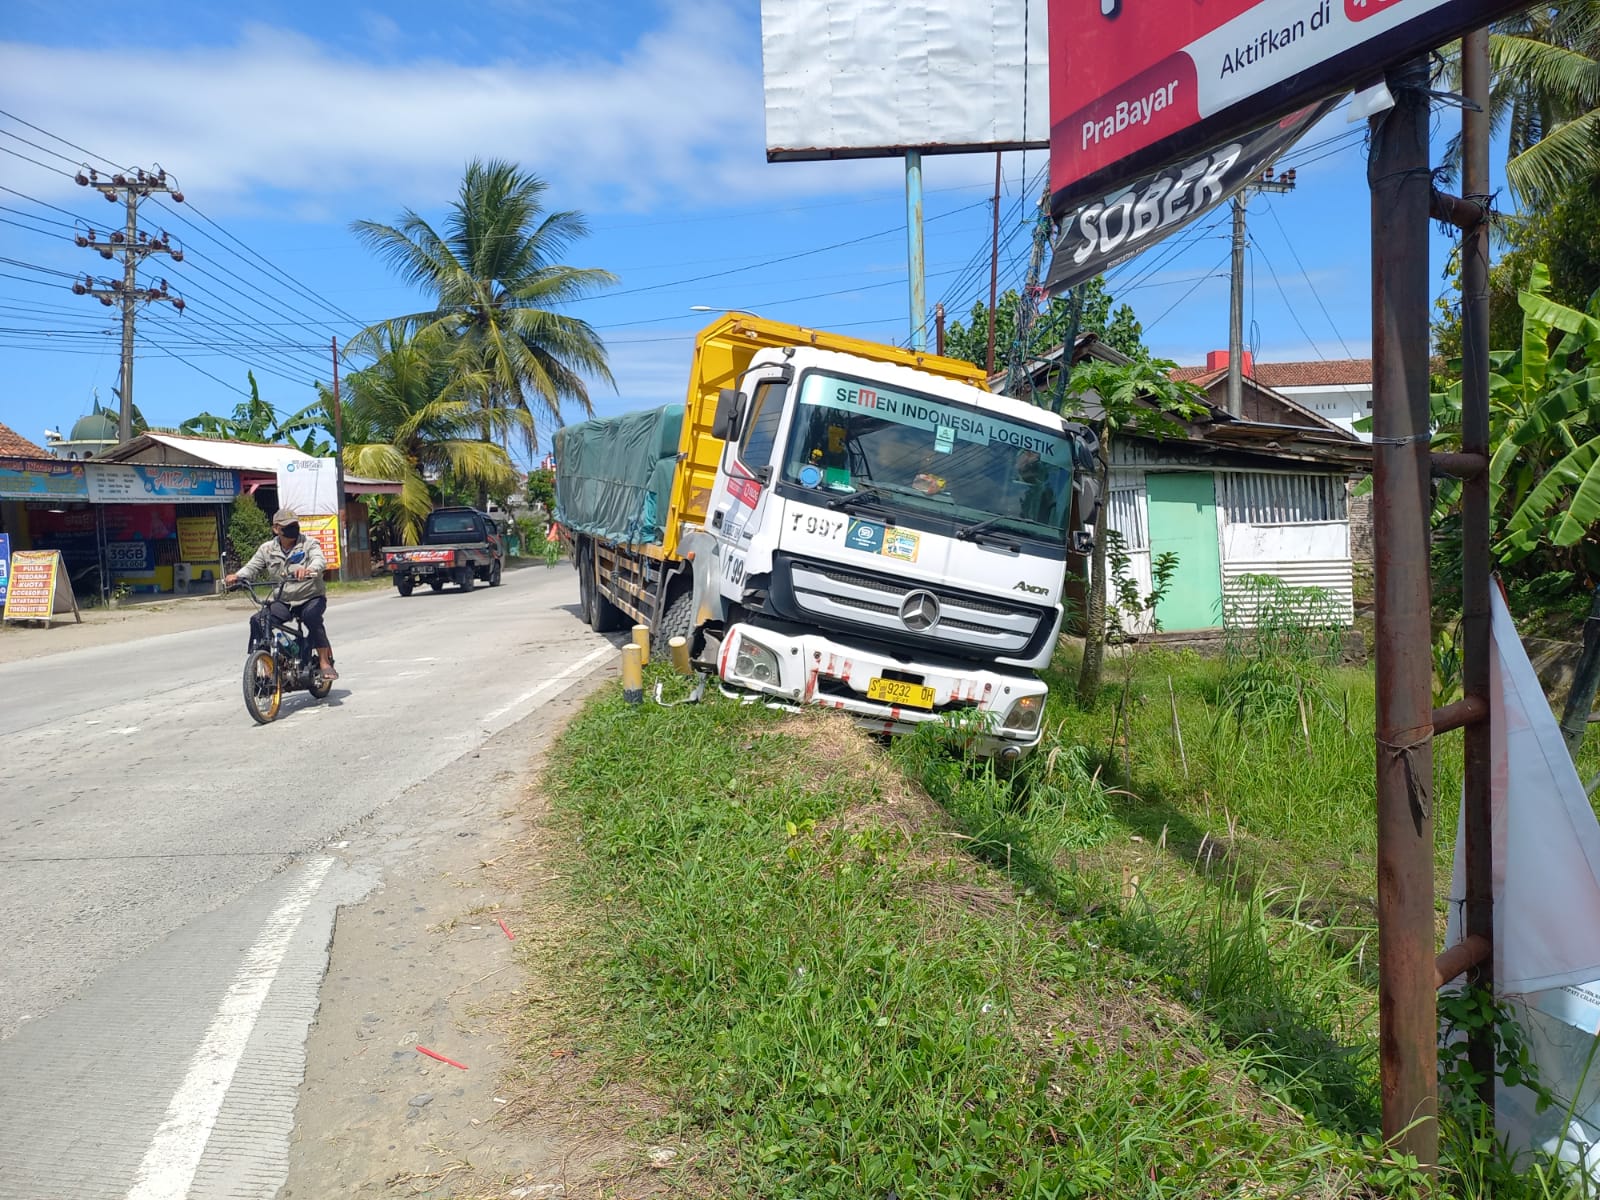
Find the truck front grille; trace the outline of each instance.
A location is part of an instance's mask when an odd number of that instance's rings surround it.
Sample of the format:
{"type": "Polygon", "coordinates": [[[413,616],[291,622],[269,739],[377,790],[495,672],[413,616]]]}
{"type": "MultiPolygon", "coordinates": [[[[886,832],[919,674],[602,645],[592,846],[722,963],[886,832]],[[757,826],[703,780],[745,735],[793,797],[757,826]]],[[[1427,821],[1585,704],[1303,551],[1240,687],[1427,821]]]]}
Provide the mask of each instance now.
{"type": "Polygon", "coordinates": [[[869,573],[794,561],[791,565],[791,581],[795,604],[809,616],[864,626],[902,641],[909,637],[938,648],[969,652],[976,647],[995,654],[1013,654],[1024,650],[1037,635],[1043,622],[1053,620],[1053,611],[987,598],[975,597],[937,585],[915,585],[869,573]],[[913,592],[931,592],[939,606],[938,621],[924,630],[902,620],[901,607],[913,592]]]}

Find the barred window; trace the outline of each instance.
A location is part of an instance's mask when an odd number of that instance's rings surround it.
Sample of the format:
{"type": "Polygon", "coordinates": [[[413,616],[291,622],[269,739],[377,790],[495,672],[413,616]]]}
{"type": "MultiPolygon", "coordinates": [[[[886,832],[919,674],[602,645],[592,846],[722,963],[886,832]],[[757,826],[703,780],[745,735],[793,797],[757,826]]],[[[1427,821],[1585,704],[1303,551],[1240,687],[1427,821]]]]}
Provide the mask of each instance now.
{"type": "Polygon", "coordinates": [[[1147,550],[1149,545],[1143,509],[1140,500],[1143,489],[1138,487],[1111,488],[1105,505],[1108,528],[1117,530],[1123,537],[1125,548],[1129,551],[1147,550]]]}
{"type": "Polygon", "coordinates": [[[1218,472],[1220,499],[1229,522],[1256,525],[1281,525],[1346,521],[1346,490],[1341,477],[1327,475],[1218,472]]]}

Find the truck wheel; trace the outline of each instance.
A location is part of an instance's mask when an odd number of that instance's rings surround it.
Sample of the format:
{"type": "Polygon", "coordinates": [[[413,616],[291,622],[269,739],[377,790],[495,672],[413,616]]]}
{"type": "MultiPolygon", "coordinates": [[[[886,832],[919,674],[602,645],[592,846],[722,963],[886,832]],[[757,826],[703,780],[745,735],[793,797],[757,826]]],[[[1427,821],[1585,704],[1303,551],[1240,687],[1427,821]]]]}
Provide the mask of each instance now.
{"type": "Polygon", "coordinates": [[[587,625],[593,625],[593,579],[587,563],[587,554],[581,551],[577,554],[576,564],[579,578],[580,590],[579,605],[581,622],[587,625]]]}
{"type": "Polygon", "coordinates": [[[429,579],[429,586],[433,592],[437,593],[442,592],[446,581],[436,576],[429,579]]]}
{"type": "Polygon", "coordinates": [[[497,587],[501,585],[502,581],[502,565],[500,561],[496,560],[491,567],[489,575],[488,582],[490,587],[497,587]]]}
{"type": "Polygon", "coordinates": [[[627,616],[621,609],[605,596],[598,583],[591,575],[591,597],[592,613],[591,626],[594,631],[602,634],[619,631],[628,627],[630,623],[627,616]]]}
{"type": "Polygon", "coordinates": [[[651,632],[651,657],[665,659],[669,652],[669,642],[674,636],[688,639],[691,656],[694,650],[692,631],[695,612],[693,592],[691,588],[682,592],[668,605],[656,629],[651,632]]]}
{"type": "Polygon", "coordinates": [[[401,597],[408,597],[412,594],[415,584],[414,579],[409,575],[395,576],[395,586],[397,591],[401,597]]]}
{"type": "Polygon", "coordinates": [[[466,592],[472,591],[475,585],[475,572],[472,566],[468,565],[460,568],[457,575],[457,581],[461,591],[466,592]]]}

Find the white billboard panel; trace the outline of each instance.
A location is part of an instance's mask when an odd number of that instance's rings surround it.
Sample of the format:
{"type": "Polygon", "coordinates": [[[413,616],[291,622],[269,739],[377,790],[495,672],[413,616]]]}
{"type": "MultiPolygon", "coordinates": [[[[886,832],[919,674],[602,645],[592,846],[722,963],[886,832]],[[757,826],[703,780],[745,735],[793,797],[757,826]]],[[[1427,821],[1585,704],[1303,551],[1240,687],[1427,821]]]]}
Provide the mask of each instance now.
{"type": "Polygon", "coordinates": [[[900,155],[909,149],[940,153],[1045,147],[1050,139],[1046,0],[762,0],[762,48],[768,161],[900,155]]]}

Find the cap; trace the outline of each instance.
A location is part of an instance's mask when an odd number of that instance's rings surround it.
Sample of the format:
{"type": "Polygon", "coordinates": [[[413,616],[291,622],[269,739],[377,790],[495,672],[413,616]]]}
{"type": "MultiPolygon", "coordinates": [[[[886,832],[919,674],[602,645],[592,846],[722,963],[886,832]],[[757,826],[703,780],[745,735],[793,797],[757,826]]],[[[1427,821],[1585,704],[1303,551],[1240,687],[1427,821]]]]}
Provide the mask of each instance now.
{"type": "Polygon", "coordinates": [[[281,508],[273,514],[272,523],[280,525],[294,523],[298,522],[298,516],[291,510],[287,508],[281,508]]]}

